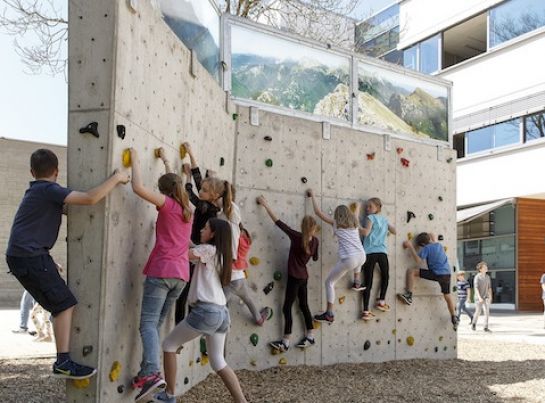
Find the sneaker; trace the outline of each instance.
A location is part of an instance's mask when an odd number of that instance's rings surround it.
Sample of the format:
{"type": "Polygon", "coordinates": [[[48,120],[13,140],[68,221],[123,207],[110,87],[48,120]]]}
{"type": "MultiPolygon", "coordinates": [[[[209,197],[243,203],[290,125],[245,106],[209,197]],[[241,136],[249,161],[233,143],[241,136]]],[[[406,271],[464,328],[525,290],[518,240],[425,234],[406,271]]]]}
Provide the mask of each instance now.
{"type": "Polygon", "coordinates": [[[35,336],[37,335],[37,331],[28,331],[28,334],[31,336],[35,336]]]}
{"type": "Polygon", "coordinates": [[[169,397],[166,392],[167,391],[161,391],[160,393],[156,394],[153,396],[154,400],[159,402],[176,403],[176,398],[175,396],[169,397]]]}
{"type": "Polygon", "coordinates": [[[397,294],[398,298],[400,299],[408,305],[411,305],[412,303],[412,293],[404,292],[406,293],[401,294],[397,294]]]}
{"type": "Polygon", "coordinates": [[[97,370],[94,368],[79,364],[70,359],[59,364],[55,362],[53,365],[53,376],[60,378],[71,379],[84,379],[89,378],[96,374],[97,370]]]}
{"type": "Polygon", "coordinates": [[[475,331],[476,329],[476,325],[474,324],[471,325],[471,330],[475,331]]]}
{"type": "Polygon", "coordinates": [[[362,291],[366,289],[366,287],[365,287],[361,284],[353,283],[352,287],[350,288],[354,291],[362,291]]]}
{"type": "Polygon", "coordinates": [[[389,312],[390,310],[390,306],[388,304],[384,303],[377,303],[375,307],[379,310],[383,312],[389,312]]]}
{"type": "Polygon", "coordinates": [[[459,318],[456,316],[452,316],[451,320],[453,327],[454,331],[458,331],[457,330],[459,323],[459,318]]]}
{"type": "Polygon", "coordinates": [[[135,390],[137,388],[141,389],[135,398],[135,402],[141,401],[147,398],[159,388],[166,388],[166,382],[157,374],[152,374],[147,376],[138,376],[132,379],[131,384],[135,390]]]}
{"type": "Polygon", "coordinates": [[[256,321],[256,324],[259,326],[263,326],[264,322],[269,318],[270,314],[271,311],[269,307],[264,307],[260,312],[260,319],[256,321]]]}
{"type": "Polygon", "coordinates": [[[19,328],[15,330],[12,330],[12,333],[17,334],[24,334],[28,333],[28,329],[26,328],[19,328]]]}
{"type": "Polygon", "coordinates": [[[313,337],[312,339],[305,336],[305,337],[300,340],[296,345],[296,347],[303,349],[304,349],[311,346],[315,344],[315,340],[313,337]]]}
{"type": "Polygon", "coordinates": [[[487,327],[486,326],[483,330],[485,331],[483,332],[491,332],[491,330],[487,327]]]}
{"type": "Polygon", "coordinates": [[[274,341],[269,343],[269,345],[280,352],[284,352],[288,351],[289,347],[289,345],[287,345],[282,341],[284,340],[280,340],[278,341],[274,341]]]}
{"type": "Polygon", "coordinates": [[[334,321],[334,316],[330,315],[326,312],[323,313],[318,315],[313,316],[316,321],[323,322],[333,323],[334,321]]]}

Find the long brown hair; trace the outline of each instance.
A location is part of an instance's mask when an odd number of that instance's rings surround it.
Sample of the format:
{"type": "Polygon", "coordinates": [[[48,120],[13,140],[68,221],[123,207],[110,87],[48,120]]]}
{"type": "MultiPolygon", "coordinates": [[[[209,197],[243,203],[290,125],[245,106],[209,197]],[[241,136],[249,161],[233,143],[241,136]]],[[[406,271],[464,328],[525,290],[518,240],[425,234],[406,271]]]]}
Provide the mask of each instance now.
{"type": "Polygon", "coordinates": [[[187,193],[183,186],[181,177],[176,174],[172,173],[168,173],[161,176],[158,181],[158,185],[159,191],[163,194],[172,198],[182,207],[182,211],[183,221],[187,223],[191,220],[192,212],[189,203],[189,198],[187,193]]]}
{"type": "Polygon", "coordinates": [[[313,217],[306,214],[301,221],[302,243],[303,248],[306,254],[309,255],[311,254],[310,245],[311,238],[310,235],[313,230],[318,231],[319,227],[313,217]]]}
{"type": "Polygon", "coordinates": [[[337,228],[349,229],[350,228],[358,228],[358,221],[354,214],[350,210],[346,205],[340,205],[335,208],[334,214],[334,219],[336,223],[337,228]]]}
{"type": "Polygon", "coordinates": [[[211,230],[214,234],[213,238],[208,242],[216,247],[217,264],[221,269],[219,274],[222,286],[227,286],[231,281],[231,276],[233,260],[232,251],[232,233],[230,224],[224,220],[216,218],[210,218],[208,222],[211,230]]]}
{"type": "Polygon", "coordinates": [[[234,200],[233,197],[233,189],[231,185],[228,181],[221,180],[214,177],[210,177],[203,180],[203,182],[207,182],[210,186],[211,191],[217,196],[217,198],[221,197],[223,204],[222,208],[224,213],[228,219],[231,219],[233,209],[232,204],[234,200]]]}

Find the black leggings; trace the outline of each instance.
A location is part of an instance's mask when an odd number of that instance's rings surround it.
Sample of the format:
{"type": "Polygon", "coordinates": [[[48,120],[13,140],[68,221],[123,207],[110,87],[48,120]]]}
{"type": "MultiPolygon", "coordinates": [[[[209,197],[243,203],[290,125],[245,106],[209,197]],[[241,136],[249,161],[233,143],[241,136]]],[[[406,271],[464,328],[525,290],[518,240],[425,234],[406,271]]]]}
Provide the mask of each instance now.
{"type": "Polygon", "coordinates": [[[373,277],[375,265],[378,263],[381,276],[380,294],[379,299],[383,300],[385,299],[389,281],[389,264],[387,254],[383,253],[371,253],[367,255],[366,260],[363,266],[364,285],[366,288],[363,293],[363,310],[368,312],[371,292],[371,288],[373,283],[373,277]]]}
{"type": "Polygon", "coordinates": [[[293,324],[291,308],[297,296],[299,302],[299,306],[303,314],[307,331],[313,329],[313,320],[308,306],[307,295],[307,279],[299,279],[289,276],[288,276],[283,312],[285,319],[285,330],[284,334],[291,334],[292,330],[292,322],[293,324]]]}

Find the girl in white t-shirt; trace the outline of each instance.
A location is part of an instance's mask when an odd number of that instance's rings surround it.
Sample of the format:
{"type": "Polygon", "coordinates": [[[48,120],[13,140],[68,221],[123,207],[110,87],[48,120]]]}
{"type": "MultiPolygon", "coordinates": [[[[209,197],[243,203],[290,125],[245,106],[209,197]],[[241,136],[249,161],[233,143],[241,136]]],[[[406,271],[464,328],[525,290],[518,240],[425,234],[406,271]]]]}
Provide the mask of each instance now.
{"type": "Polygon", "coordinates": [[[352,290],[361,291],[366,288],[361,286],[361,281],[360,277],[361,267],[365,261],[366,257],[359,235],[359,224],[357,218],[358,214],[352,213],[348,207],[344,205],[337,206],[332,217],[324,213],[319,207],[310,188],[307,192],[307,196],[311,197],[315,214],[325,222],[333,226],[334,233],[338,240],[338,260],[335,266],[331,269],[325,282],[327,303],[327,308],[325,312],[314,316],[314,320],[331,323],[335,320],[333,311],[335,296],[335,283],[346,274],[352,272],[354,276],[352,290]]]}
{"type": "Polygon", "coordinates": [[[231,394],[235,402],[240,403],[246,401],[236,374],[226,363],[224,357],[224,349],[226,336],[230,323],[229,313],[227,309],[225,296],[222,287],[229,284],[231,278],[232,264],[232,235],[229,223],[221,219],[211,218],[201,231],[201,244],[189,249],[189,258],[196,263],[188,295],[188,302],[192,309],[187,317],[175,327],[163,342],[164,362],[164,369],[167,386],[165,390],[155,396],[156,400],[164,402],[175,403],[176,367],[176,351],[187,342],[203,335],[205,336],[209,359],[212,368],[221,378],[231,394]]]}

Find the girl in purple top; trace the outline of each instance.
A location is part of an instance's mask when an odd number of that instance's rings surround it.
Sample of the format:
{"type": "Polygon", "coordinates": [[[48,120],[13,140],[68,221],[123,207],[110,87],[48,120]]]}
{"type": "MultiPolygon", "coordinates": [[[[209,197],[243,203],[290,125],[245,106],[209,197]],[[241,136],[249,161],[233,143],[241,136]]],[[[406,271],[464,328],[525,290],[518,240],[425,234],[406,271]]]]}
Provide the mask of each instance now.
{"type": "Polygon", "coordinates": [[[144,284],[140,323],[140,331],[143,348],[143,355],[139,373],[132,381],[133,388],[140,390],[135,400],[140,401],[148,397],[159,387],[165,387],[165,382],[160,375],[160,349],[159,330],[167,314],[189,280],[189,265],[188,254],[192,223],[192,212],[190,208],[188,195],[184,188],[181,178],[172,172],[163,150],[161,147],[159,154],[165,165],[167,173],[159,178],[158,183],[159,193],[146,188],[141,182],[140,164],[137,151],[131,148],[132,174],[132,189],[140,197],[156,206],[158,213],[156,224],[156,242],[143,271],[146,276],[144,284]]]}
{"type": "Polygon", "coordinates": [[[301,225],[301,232],[294,230],[277,218],[277,217],[269,206],[264,196],[257,197],[257,203],[263,206],[272,220],[291,240],[288,261],[288,274],[285,298],[283,309],[285,320],[284,336],[281,340],[271,342],[270,345],[275,349],[281,352],[287,351],[289,347],[292,328],[292,306],[297,296],[299,302],[299,306],[304,317],[306,328],[306,334],[296,346],[303,349],[307,347],[315,344],[313,332],[313,319],[308,306],[307,290],[308,274],[306,265],[312,256],[314,261],[318,261],[318,250],[319,242],[315,235],[316,235],[320,228],[312,216],[304,216],[301,225]]]}

